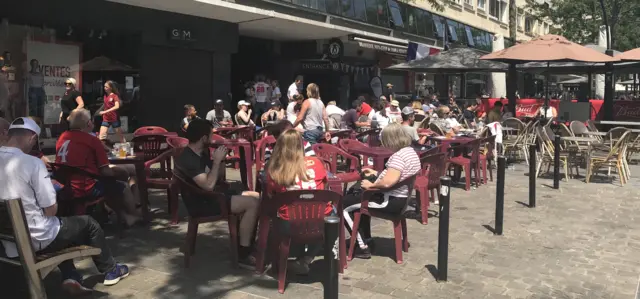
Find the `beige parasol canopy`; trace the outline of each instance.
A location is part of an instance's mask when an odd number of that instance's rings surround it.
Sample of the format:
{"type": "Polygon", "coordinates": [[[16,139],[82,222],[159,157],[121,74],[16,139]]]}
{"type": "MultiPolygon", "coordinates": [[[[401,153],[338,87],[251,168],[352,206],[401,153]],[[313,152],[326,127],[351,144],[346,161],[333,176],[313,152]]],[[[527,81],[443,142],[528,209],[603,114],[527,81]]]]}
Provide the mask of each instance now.
{"type": "Polygon", "coordinates": [[[517,64],[536,61],[555,62],[590,62],[595,63],[620,62],[619,58],[612,57],[594,50],[572,42],[561,36],[549,34],[535,38],[530,41],[515,45],[506,49],[488,54],[481,57],[481,59],[498,61],[517,64]]]}
{"type": "Polygon", "coordinates": [[[627,51],[615,56],[615,58],[617,58],[624,61],[640,61],[640,48],[638,48],[631,50],[627,51]]]}

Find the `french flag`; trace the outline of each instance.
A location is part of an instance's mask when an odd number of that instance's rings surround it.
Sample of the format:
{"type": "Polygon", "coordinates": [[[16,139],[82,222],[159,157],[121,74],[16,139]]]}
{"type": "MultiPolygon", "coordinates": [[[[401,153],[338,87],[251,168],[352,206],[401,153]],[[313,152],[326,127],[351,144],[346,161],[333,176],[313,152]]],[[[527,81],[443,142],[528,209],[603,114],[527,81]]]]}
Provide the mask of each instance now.
{"type": "Polygon", "coordinates": [[[434,55],[440,52],[440,49],[436,48],[423,44],[419,43],[409,42],[407,52],[406,61],[408,62],[413,60],[417,60],[421,59],[430,55],[434,55]]]}

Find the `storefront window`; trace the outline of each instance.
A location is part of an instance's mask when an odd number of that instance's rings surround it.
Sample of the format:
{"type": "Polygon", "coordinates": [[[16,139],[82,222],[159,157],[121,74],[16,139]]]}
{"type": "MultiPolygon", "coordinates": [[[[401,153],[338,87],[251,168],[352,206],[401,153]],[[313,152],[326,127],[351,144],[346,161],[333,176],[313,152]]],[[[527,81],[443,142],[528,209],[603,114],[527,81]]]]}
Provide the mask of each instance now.
{"type": "Polygon", "coordinates": [[[330,14],[338,15],[342,15],[342,7],[341,0],[325,0],[326,6],[326,12],[330,14]]]}
{"type": "Polygon", "coordinates": [[[465,98],[474,98],[486,93],[487,91],[486,84],[488,79],[488,75],[480,73],[467,73],[465,78],[466,83],[465,94],[466,92],[465,98]]]}

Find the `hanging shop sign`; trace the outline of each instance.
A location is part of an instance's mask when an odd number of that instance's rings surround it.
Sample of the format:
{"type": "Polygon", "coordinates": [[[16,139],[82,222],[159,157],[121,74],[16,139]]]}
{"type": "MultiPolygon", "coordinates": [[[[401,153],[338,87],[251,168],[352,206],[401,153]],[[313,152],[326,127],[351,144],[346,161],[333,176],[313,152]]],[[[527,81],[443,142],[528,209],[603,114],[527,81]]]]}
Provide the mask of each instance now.
{"type": "Polygon", "coordinates": [[[344,47],[343,43],[340,39],[336,38],[334,38],[330,40],[329,41],[326,52],[327,57],[332,60],[339,60],[343,57],[344,51],[344,47]]]}
{"type": "Polygon", "coordinates": [[[301,64],[301,69],[303,70],[324,71],[329,71],[333,69],[332,63],[330,61],[326,60],[304,60],[300,62],[301,64]]]}
{"type": "Polygon", "coordinates": [[[363,48],[372,49],[389,53],[393,54],[406,55],[407,53],[407,48],[402,46],[397,46],[379,44],[360,41],[358,41],[358,45],[363,48]]]}
{"type": "Polygon", "coordinates": [[[78,88],[82,86],[80,71],[76,66],[80,64],[81,50],[81,46],[77,44],[63,44],[33,41],[27,41],[27,61],[33,61],[33,65],[38,65],[34,73],[43,78],[43,81],[38,80],[34,80],[34,85],[29,87],[29,98],[44,104],[44,124],[58,124],[61,110],[60,101],[66,90],[64,85],[66,78],[72,77],[76,79],[78,88]]]}
{"type": "Polygon", "coordinates": [[[357,66],[344,63],[334,62],[329,61],[331,60],[300,60],[300,66],[301,70],[312,71],[321,71],[326,72],[330,71],[346,73],[357,74],[370,75],[374,76],[377,75],[377,71],[376,66],[357,66]]]}

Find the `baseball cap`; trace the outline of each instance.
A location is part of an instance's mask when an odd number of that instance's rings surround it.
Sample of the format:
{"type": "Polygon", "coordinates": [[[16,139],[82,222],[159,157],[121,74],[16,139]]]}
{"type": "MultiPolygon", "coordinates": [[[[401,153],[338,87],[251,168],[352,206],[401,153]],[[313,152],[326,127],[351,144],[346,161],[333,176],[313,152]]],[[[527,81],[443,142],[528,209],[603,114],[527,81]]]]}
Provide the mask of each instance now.
{"type": "Polygon", "coordinates": [[[271,106],[273,107],[274,106],[281,106],[281,104],[279,100],[275,100],[271,102],[271,106]]]}
{"type": "Polygon", "coordinates": [[[410,107],[407,106],[402,109],[402,114],[407,115],[409,115],[414,114],[414,110],[410,107]]]}
{"type": "Polygon", "coordinates": [[[249,103],[243,100],[242,100],[238,102],[238,106],[249,106],[249,103]]]}
{"type": "Polygon", "coordinates": [[[215,102],[215,104],[223,104],[223,100],[221,99],[217,99],[215,102]]]}
{"type": "Polygon", "coordinates": [[[396,100],[392,100],[390,103],[391,107],[392,106],[398,107],[399,106],[399,102],[396,100]]]}
{"type": "Polygon", "coordinates": [[[386,86],[389,87],[393,87],[393,84],[389,83],[387,83],[386,86]]]}
{"type": "Polygon", "coordinates": [[[19,117],[14,120],[11,124],[9,128],[9,130],[14,129],[24,129],[29,130],[35,133],[39,136],[41,132],[41,129],[33,119],[25,117],[19,117]]]}

